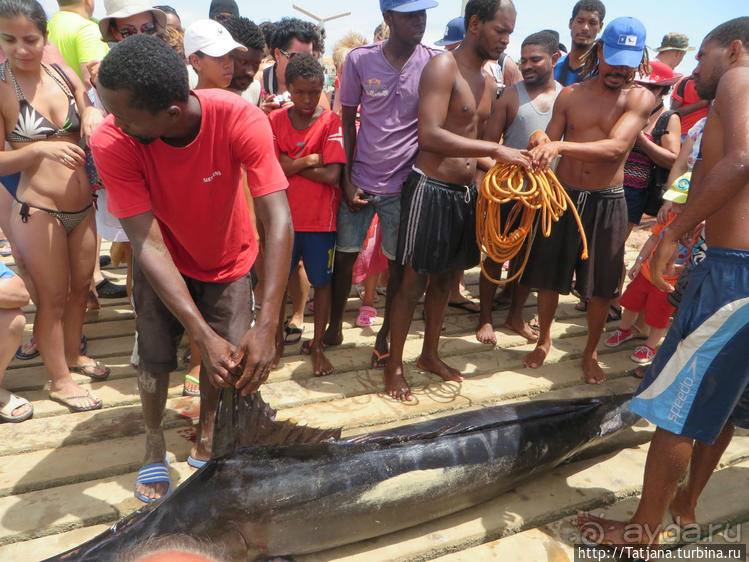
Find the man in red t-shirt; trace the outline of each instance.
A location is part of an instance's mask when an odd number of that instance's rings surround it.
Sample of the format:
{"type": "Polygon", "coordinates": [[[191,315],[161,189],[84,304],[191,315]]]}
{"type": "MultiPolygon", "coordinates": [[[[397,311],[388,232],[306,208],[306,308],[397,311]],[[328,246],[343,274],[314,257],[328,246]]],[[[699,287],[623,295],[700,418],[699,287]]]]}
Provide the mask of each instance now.
{"type": "MultiPolygon", "coordinates": [[[[339,185],[342,169],[346,159],[343,143],[342,122],[338,115],[318,104],[324,83],[324,73],[321,65],[310,53],[299,53],[286,65],[285,76],[293,106],[270,113],[269,118],[273,132],[276,151],[283,169],[289,179],[288,196],[295,232],[291,266],[293,271],[302,258],[308,278],[315,289],[314,300],[314,335],[312,341],[303,342],[302,352],[311,356],[315,376],[327,375],[333,371],[333,367],[324,355],[322,339],[330,314],[331,286],[336,239],[336,225],[341,193],[339,185]]],[[[277,361],[283,348],[284,338],[279,326],[277,341],[277,361]]]]}
{"type": "Polygon", "coordinates": [[[167,494],[170,486],[161,424],[171,371],[176,368],[177,345],[185,329],[199,348],[203,362],[200,374],[200,424],[196,442],[188,461],[193,467],[210,458],[218,387],[235,387],[245,394],[255,391],[267,377],[273,357],[274,337],[291,254],[291,218],[285,192],[288,183],[275,157],[270,128],[264,114],[234,94],[218,90],[188,91],[185,62],[161,40],[143,34],[123,40],[105,58],[99,71],[97,91],[110,114],[95,132],[90,142],[97,168],[107,188],[109,211],[120,220],[132,244],[135,261],[134,290],[139,359],[138,376],[146,429],[146,456],[136,482],[136,497],[147,503],[167,494]],[[265,230],[265,242],[275,250],[266,254],[264,305],[254,327],[250,329],[252,292],[249,272],[258,250],[241,181],[244,164],[257,215],[265,230]]]}
{"type": "Polygon", "coordinates": [[[677,111],[681,118],[682,140],[697,121],[707,116],[709,101],[701,98],[696,91],[693,76],[688,76],[680,80],[674,87],[671,97],[671,109],[677,111]]]}

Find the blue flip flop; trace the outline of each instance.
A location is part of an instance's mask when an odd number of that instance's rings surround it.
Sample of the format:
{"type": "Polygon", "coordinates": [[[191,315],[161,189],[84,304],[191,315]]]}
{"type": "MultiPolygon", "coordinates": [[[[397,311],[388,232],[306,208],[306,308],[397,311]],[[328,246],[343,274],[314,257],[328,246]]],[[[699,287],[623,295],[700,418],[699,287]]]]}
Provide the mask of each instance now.
{"type": "Polygon", "coordinates": [[[193,458],[191,455],[188,455],[187,462],[188,465],[193,468],[198,469],[202,468],[208,461],[201,460],[193,458]]]}
{"type": "Polygon", "coordinates": [[[136,489],[134,493],[136,498],[145,503],[152,503],[161,499],[171,492],[172,486],[166,461],[152,464],[143,467],[139,470],[136,482],[136,489]],[[157,483],[160,482],[169,482],[168,491],[160,498],[150,498],[142,494],[137,491],[137,486],[141,484],[157,483]]]}

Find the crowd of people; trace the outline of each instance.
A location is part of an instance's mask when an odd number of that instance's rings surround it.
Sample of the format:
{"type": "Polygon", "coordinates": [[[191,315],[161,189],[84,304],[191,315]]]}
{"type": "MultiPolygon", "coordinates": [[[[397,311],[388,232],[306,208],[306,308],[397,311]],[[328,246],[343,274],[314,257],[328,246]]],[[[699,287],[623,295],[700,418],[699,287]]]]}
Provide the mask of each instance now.
{"type": "MultiPolygon", "coordinates": [[[[523,39],[518,63],[505,54],[517,18],[511,0],[469,0],[463,15],[450,21],[436,49],[422,43],[431,0],[379,0],[383,18],[371,42],[353,31],[334,45],[332,62],[323,61],[325,29],[294,17],[257,24],[241,16],[235,0],[213,0],[208,17],[184,28],[176,10],[139,0],[105,0],[106,17],[93,23],[93,0],[58,0],[61,10],[48,20],[37,0],[0,0],[0,45],[6,58],[0,68],[0,117],[5,145],[0,155],[0,226],[10,243],[18,271],[0,270],[0,374],[12,359],[41,355],[51,380],[49,397],[76,412],[102,408],[102,400],[73,381],[72,372],[105,381],[110,369],[86,355],[82,326],[86,309],[98,307],[98,298],[130,296],[137,316],[133,355],[144,414],[147,449],[134,494],[148,504],[171,490],[162,425],[170,373],[177,369],[180,338],[189,336],[184,394],[200,396],[200,425],[187,464],[199,469],[210,457],[219,388],[254,393],[280,363],[284,347],[302,341],[305,310],[313,313],[313,335],[300,344],[318,377],[335,372],[325,350],[343,342],[344,311],[354,280],[363,286],[356,326],[374,326],[378,293],[385,294],[384,318],[372,346],[371,367],[382,370],[385,393],[401,402],[413,399],[403,368],[404,347],[418,300],[424,297],[424,337],[417,367],[449,381],[462,382],[462,374],[439,357],[439,342],[448,305],[478,314],[476,338],[486,345],[500,345],[491,315],[498,303],[510,304],[504,326],[536,344],[523,361],[531,370],[542,366],[552,346],[552,326],[560,295],[575,294],[588,320],[581,375],[592,385],[606,381],[596,353],[607,322],[621,321],[603,342],[612,347],[636,337],[646,340],[631,354],[644,380],[631,408],[658,425],[648,461],[642,503],[630,524],[657,526],[669,505],[686,523],[694,523],[694,505],[737,425],[749,427],[749,370],[739,351],[749,332],[749,241],[741,225],[749,205],[749,105],[742,93],[749,84],[749,18],[733,19],[708,33],[697,53],[699,64],[689,77],[675,71],[690,47],[687,36],[669,32],[649,58],[645,25],[634,17],[619,17],[605,25],[606,9],[600,0],[579,0],[571,10],[569,51],[555,30],[540,30],[523,39]],[[579,215],[589,255],[580,257],[583,240],[573,213],[565,213],[546,236],[532,229],[527,263],[484,260],[478,304],[464,295],[463,272],[478,265],[477,201],[483,176],[499,162],[531,173],[552,168],[579,215]],[[657,217],[652,233],[627,273],[624,243],[645,214],[657,217]],[[128,264],[127,282],[121,287],[100,274],[100,238],[113,242],[112,261],[128,264]],[[34,340],[19,348],[25,320],[19,307],[35,302],[34,340]],[[538,291],[537,316],[524,318],[524,306],[532,291],[538,291]],[[495,294],[502,273],[520,278],[495,294]],[[692,467],[685,488],[676,489],[691,455],[692,467]]],[[[17,423],[33,415],[32,405],[22,397],[0,389],[0,419],[17,423]]],[[[593,524],[620,540],[624,525],[580,515],[582,532],[593,524]]],[[[508,203],[501,220],[517,220],[508,203]]]]}

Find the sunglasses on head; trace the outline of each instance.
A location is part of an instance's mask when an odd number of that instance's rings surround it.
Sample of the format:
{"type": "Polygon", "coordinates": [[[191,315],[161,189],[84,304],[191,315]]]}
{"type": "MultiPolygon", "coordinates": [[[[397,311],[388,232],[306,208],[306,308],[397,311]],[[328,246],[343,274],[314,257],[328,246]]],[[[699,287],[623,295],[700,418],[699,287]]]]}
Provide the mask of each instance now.
{"type": "Polygon", "coordinates": [[[136,26],[129,24],[119,29],[119,31],[123,38],[141,33],[146,34],[154,34],[157,29],[155,25],[151,22],[147,22],[141,25],[140,29],[136,28],[136,26]]]}

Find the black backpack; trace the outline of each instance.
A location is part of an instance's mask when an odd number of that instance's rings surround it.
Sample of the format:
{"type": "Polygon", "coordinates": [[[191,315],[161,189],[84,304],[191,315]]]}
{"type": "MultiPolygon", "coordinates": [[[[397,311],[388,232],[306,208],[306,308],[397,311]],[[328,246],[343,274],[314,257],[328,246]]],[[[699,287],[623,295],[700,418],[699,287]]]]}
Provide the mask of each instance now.
{"type": "MultiPolygon", "coordinates": [[[[656,216],[663,203],[663,195],[668,187],[666,184],[670,170],[653,164],[651,170],[649,182],[647,188],[647,196],[644,213],[651,216],[656,216]]],[[[658,119],[652,132],[653,141],[660,146],[662,136],[668,132],[668,124],[671,116],[677,112],[673,110],[666,110],[658,119]]]]}

